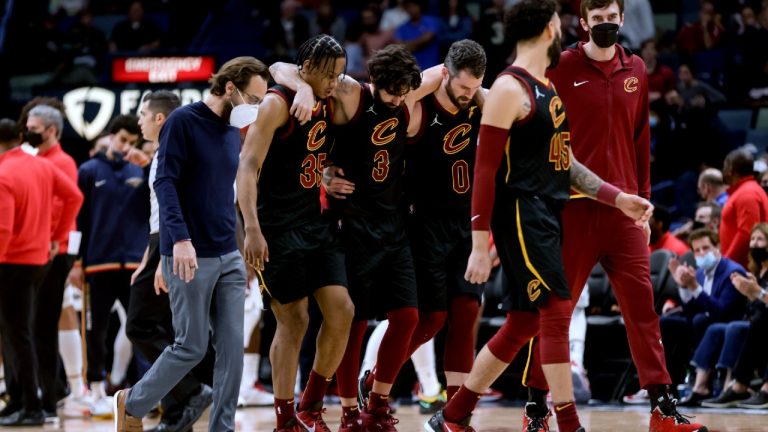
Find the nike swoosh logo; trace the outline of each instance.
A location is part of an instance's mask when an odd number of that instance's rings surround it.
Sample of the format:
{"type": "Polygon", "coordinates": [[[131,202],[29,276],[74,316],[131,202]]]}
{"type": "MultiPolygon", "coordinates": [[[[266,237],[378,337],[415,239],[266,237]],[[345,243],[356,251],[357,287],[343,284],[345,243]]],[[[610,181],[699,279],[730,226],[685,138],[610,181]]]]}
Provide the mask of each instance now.
{"type": "Polygon", "coordinates": [[[476,216],[472,216],[471,221],[475,221],[476,219],[480,217],[480,215],[474,215],[476,216]]]}
{"type": "Polygon", "coordinates": [[[99,180],[94,183],[95,187],[100,187],[106,184],[106,180],[99,180]]]}
{"type": "Polygon", "coordinates": [[[314,425],[311,427],[310,427],[301,420],[300,418],[296,417],[296,418],[301,425],[309,432],[315,432],[316,430],[316,425],[314,425]]]}
{"type": "Polygon", "coordinates": [[[561,406],[556,407],[556,411],[559,412],[564,409],[574,404],[572,403],[568,403],[568,404],[561,406]]]}
{"type": "Polygon", "coordinates": [[[587,81],[577,82],[574,81],[574,87],[578,87],[589,82],[588,79],[587,81]]]}

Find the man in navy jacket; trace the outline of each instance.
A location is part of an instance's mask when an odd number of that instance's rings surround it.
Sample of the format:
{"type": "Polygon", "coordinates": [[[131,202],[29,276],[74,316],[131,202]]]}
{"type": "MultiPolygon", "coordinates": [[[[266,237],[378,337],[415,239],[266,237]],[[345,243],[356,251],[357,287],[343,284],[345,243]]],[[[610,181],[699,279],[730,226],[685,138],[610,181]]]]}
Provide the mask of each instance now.
{"type": "Polygon", "coordinates": [[[668,367],[674,383],[683,382],[686,366],[691,359],[692,351],[699,343],[708,326],[715,322],[727,322],[742,318],[747,299],[735,289],[730,277],[734,272],[745,276],[745,271],[741,265],[721,255],[719,248],[719,237],[710,229],[700,229],[692,232],[689,238],[690,243],[695,255],[698,270],[680,263],[673,257],[668,267],[679,287],[679,295],[683,306],[674,313],[665,315],[661,319],[662,338],[664,342],[668,367]]]}

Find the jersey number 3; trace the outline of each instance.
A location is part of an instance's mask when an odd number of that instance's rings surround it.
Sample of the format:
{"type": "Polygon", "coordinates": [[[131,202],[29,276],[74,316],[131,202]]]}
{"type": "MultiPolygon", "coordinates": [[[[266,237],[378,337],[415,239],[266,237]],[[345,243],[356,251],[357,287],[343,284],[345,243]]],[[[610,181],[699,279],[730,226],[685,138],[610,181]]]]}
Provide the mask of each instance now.
{"type": "Polygon", "coordinates": [[[326,158],[326,153],[318,153],[317,155],[310,153],[305,158],[302,163],[303,172],[299,176],[301,186],[307,189],[315,188],[320,186],[322,177],[322,171],[324,167],[324,163],[326,158]]]}
{"type": "Polygon", "coordinates": [[[387,150],[380,150],[375,153],[374,158],[374,164],[371,175],[373,179],[377,182],[383,182],[387,177],[389,171],[389,167],[390,163],[389,154],[387,150]]]}

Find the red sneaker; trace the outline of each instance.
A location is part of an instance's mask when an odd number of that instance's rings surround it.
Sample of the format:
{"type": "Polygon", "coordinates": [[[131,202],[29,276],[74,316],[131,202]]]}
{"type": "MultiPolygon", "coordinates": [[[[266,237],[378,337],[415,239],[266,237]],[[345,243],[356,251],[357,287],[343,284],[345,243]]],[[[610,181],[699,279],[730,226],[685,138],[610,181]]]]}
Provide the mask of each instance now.
{"type": "Polygon", "coordinates": [[[362,416],[366,432],[397,432],[395,425],[400,421],[391,415],[389,407],[385,406],[377,409],[370,413],[367,409],[364,410],[362,416]]]}
{"type": "Polygon", "coordinates": [[[525,406],[523,418],[523,432],[549,432],[549,428],[548,421],[551,416],[551,412],[548,408],[544,407],[544,409],[534,402],[528,402],[525,406]],[[542,415],[543,410],[546,409],[546,413],[542,415]]]}
{"type": "Polygon", "coordinates": [[[300,424],[296,418],[291,418],[293,419],[288,420],[283,428],[279,429],[274,429],[274,432],[305,432],[308,430],[300,424]]]}
{"type": "Polygon", "coordinates": [[[670,399],[667,395],[652,412],[650,420],[649,432],[709,432],[708,428],[703,425],[689,422],[688,418],[679,413],[676,408],[677,399],[670,399]]]}
{"type": "Polygon", "coordinates": [[[340,426],[338,432],[364,432],[365,430],[363,426],[363,420],[360,412],[356,410],[353,415],[346,416],[342,415],[340,426]]]}
{"type": "Polygon", "coordinates": [[[325,411],[321,400],[313,405],[310,409],[297,412],[296,417],[299,423],[307,430],[315,432],[332,432],[323,419],[322,415],[325,411]]]}
{"type": "Polygon", "coordinates": [[[428,432],[475,432],[475,429],[470,426],[471,415],[462,420],[461,422],[457,423],[446,421],[443,415],[443,410],[440,410],[431,417],[424,425],[425,430],[428,432]]]}

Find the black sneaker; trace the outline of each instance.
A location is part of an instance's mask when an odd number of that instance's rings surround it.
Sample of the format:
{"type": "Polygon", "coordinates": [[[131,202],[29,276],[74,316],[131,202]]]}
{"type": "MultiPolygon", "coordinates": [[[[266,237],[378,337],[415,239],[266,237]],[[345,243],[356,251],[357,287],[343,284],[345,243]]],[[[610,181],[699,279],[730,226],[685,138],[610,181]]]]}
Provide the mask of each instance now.
{"type": "Polygon", "coordinates": [[[768,409],[768,393],[762,390],[754,394],[749,398],[743,401],[739,402],[737,406],[740,408],[751,409],[768,409]]]}
{"type": "Polygon", "coordinates": [[[192,431],[192,425],[202,416],[204,412],[213,402],[213,390],[208,386],[203,384],[200,391],[197,395],[191,396],[184,409],[181,418],[174,424],[169,426],[168,430],[181,431],[192,431]]]}
{"type": "Polygon", "coordinates": [[[0,426],[41,426],[45,424],[45,417],[42,410],[32,411],[28,411],[24,409],[21,409],[6,417],[0,418],[0,426]]]}
{"type": "Polygon", "coordinates": [[[471,415],[467,417],[458,423],[453,423],[444,419],[443,410],[441,410],[436,413],[428,420],[425,422],[424,427],[425,431],[430,432],[475,432],[475,429],[470,425],[471,415]]]}
{"type": "Polygon", "coordinates": [[[370,374],[370,370],[366,370],[363,375],[358,382],[358,401],[360,405],[361,409],[367,407],[368,405],[369,396],[371,389],[366,386],[366,382],[370,374]]]}
{"type": "Polygon", "coordinates": [[[742,393],[736,393],[730,387],[723,391],[718,397],[707,399],[701,402],[701,406],[711,408],[723,408],[736,407],[741,402],[750,398],[750,394],[748,392],[742,393]]]}
{"type": "Polygon", "coordinates": [[[697,407],[701,406],[701,402],[705,400],[712,399],[709,394],[705,395],[699,394],[701,393],[691,392],[690,394],[683,398],[679,401],[678,406],[689,407],[697,407]]]}
{"type": "Polygon", "coordinates": [[[527,402],[524,410],[523,423],[523,432],[546,432],[550,431],[548,422],[551,416],[551,412],[546,405],[542,407],[535,402],[527,402]]]}

